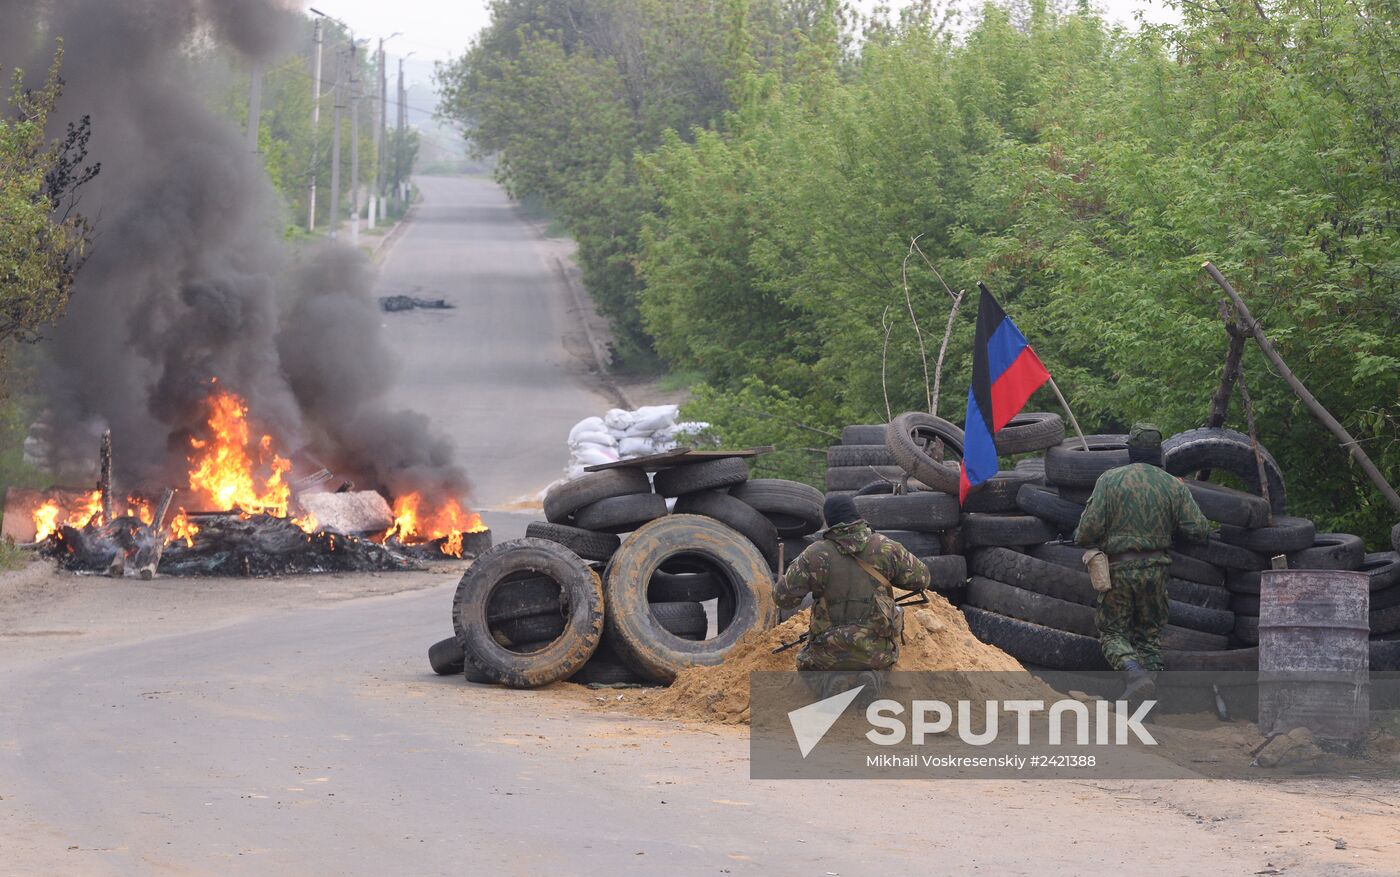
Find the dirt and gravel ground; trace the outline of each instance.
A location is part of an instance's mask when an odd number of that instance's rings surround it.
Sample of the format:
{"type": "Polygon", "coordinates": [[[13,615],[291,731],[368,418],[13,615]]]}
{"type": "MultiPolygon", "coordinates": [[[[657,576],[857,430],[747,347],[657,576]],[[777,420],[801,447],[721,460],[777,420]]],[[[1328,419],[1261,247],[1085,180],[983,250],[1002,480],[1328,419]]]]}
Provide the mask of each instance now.
{"type": "MultiPolygon", "coordinates": [[[[450,630],[447,611],[460,564],[418,574],[305,577],[271,580],[113,580],[69,576],[37,564],[0,577],[0,875],[177,874],[835,874],[890,873],[1264,875],[1400,874],[1400,789],[1393,783],[1342,781],[773,782],[748,780],[747,728],[642,717],[637,693],[563,686],[517,693],[430,675],[425,648],[450,630]]],[[[608,401],[573,373],[555,316],[565,294],[533,236],[493,185],[478,180],[426,181],[426,204],[385,262],[386,293],[422,286],[465,297],[441,324],[423,314],[385,324],[420,362],[413,405],[449,399],[447,423],[467,449],[484,506],[501,509],[549,482],[562,464],[561,429],[608,401]],[[520,440],[505,448],[484,418],[512,423],[520,440]],[[524,305],[536,319],[520,320],[513,309],[524,305]]],[[[502,539],[520,533],[528,516],[494,513],[486,518],[502,539]]]]}

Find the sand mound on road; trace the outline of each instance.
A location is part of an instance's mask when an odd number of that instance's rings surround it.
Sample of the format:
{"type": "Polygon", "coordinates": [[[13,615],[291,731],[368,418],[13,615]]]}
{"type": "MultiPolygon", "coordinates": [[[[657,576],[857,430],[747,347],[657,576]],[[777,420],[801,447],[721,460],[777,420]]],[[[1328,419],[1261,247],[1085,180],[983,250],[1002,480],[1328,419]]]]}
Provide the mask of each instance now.
{"type": "MultiPolygon", "coordinates": [[[[805,610],[772,629],[752,633],[737,644],[722,665],[685,670],[669,688],[651,694],[640,702],[640,711],[647,716],[741,725],[749,721],[749,673],[794,670],[797,647],[776,655],[771,650],[806,633],[810,613],[805,610]]],[[[981,642],[970,631],[962,614],[939,595],[930,593],[929,605],[906,608],[904,639],[895,671],[1018,671],[1023,668],[1015,659],[994,646],[981,642]]]]}

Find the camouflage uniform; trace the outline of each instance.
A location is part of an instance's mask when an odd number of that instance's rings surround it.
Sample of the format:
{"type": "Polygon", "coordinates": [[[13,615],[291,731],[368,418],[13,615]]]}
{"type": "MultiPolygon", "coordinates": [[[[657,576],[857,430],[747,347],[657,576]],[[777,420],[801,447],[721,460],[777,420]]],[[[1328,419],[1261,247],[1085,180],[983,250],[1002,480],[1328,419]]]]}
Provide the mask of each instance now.
{"type": "Polygon", "coordinates": [[[1160,635],[1168,616],[1167,582],[1170,559],[1163,550],[1170,547],[1176,534],[1193,541],[1205,540],[1212,528],[1181,480],[1152,464],[1135,463],[1108,471],[1099,478],[1074,536],[1078,544],[1103,550],[1111,558],[1126,552],[1163,551],[1156,556],[1110,563],[1111,588],[1100,595],[1095,619],[1105,657],[1114,669],[1123,669],[1124,661],[1137,661],[1146,671],[1162,670],[1160,635]]]}
{"type": "Polygon", "coordinates": [[[910,591],[924,590],[931,583],[928,568],[902,545],[872,531],[862,519],[828,528],[822,540],[808,547],[789,567],[774,591],[777,603],[782,608],[795,608],[808,592],[814,597],[808,639],[797,655],[797,667],[802,670],[886,670],[898,659],[898,632],[893,591],[872,578],[851,558],[858,557],[885,576],[893,586],[910,591]]]}

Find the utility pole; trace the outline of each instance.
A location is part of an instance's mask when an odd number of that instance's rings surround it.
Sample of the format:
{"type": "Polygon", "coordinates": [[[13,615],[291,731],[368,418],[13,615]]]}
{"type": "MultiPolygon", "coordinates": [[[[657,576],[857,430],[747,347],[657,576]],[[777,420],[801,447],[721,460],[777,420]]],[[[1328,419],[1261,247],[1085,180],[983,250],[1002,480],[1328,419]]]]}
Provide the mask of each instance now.
{"type": "Polygon", "coordinates": [[[247,138],[249,151],[256,154],[259,148],[260,111],[262,99],[263,77],[263,70],[261,62],[256,62],[252,65],[248,110],[247,138]]]}
{"type": "Polygon", "coordinates": [[[376,164],[375,165],[374,181],[371,189],[369,203],[369,229],[377,228],[377,212],[382,177],[384,136],[383,131],[383,117],[386,110],[384,85],[386,64],[384,47],[385,39],[380,37],[376,72],[377,74],[376,93],[380,111],[376,113],[374,139],[376,164]]]}
{"type": "Polygon", "coordinates": [[[334,111],[333,115],[334,127],[332,149],[331,175],[332,201],[330,213],[330,227],[329,236],[333,239],[337,238],[341,212],[341,187],[342,89],[344,69],[343,57],[337,54],[337,62],[336,83],[334,87],[334,111]]]}
{"type": "Polygon", "coordinates": [[[321,93],[322,89],[323,35],[323,24],[321,18],[317,18],[314,23],[314,46],[312,96],[312,137],[311,164],[309,177],[308,218],[308,232],[315,232],[317,197],[318,143],[321,93]]]}
{"type": "Polygon", "coordinates": [[[361,203],[360,198],[359,148],[360,134],[359,113],[360,105],[360,83],[357,47],[352,35],[350,50],[351,76],[351,92],[350,96],[351,118],[351,158],[352,218],[350,234],[350,242],[352,246],[358,246],[361,203]]]}

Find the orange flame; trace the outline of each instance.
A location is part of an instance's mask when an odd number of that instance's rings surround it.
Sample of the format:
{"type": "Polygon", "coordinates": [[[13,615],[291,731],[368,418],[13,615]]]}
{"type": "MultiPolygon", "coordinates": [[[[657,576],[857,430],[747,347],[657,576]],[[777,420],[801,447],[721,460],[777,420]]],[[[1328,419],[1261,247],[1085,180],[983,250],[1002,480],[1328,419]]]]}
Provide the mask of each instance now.
{"type": "Polygon", "coordinates": [[[283,477],[291,470],[291,462],[273,451],[271,436],[263,435],[250,452],[251,438],[247,419],[248,409],[243,400],[234,393],[222,392],[210,396],[208,425],[212,435],[208,439],[192,438],[191,445],[195,453],[190,456],[189,486],[192,492],[208,500],[213,510],[226,511],[238,509],[248,513],[263,513],[286,518],[291,489],[283,477]],[[268,473],[260,478],[259,471],[268,473]]]}
{"type": "Polygon", "coordinates": [[[64,510],[55,499],[48,499],[32,512],[32,518],[36,530],[35,541],[42,541],[58,531],[61,526],[80,528],[84,527],[94,519],[100,516],[102,507],[100,491],[95,490],[85,496],[80,505],[73,508],[60,520],[64,510]]]}
{"type": "Polygon", "coordinates": [[[438,511],[420,518],[421,494],[415,492],[398,498],[393,507],[394,523],[385,534],[384,539],[396,538],[403,543],[443,540],[440,549],[443,554],[461,558],[463,551],[463,534],[483,532],[486,528],[478,514],[466,512],[456,499],[448,500],[438,511]]]}
{"type": "Polygon", "coordinates": [[[193,538],[199,531],[198,526],[191,522],[182,508],[168,526],[168,534],[167,545],[170,541],[183,540],[188,547],[193,547],[193,538]]]}

